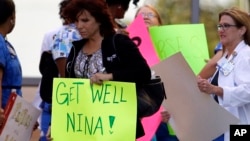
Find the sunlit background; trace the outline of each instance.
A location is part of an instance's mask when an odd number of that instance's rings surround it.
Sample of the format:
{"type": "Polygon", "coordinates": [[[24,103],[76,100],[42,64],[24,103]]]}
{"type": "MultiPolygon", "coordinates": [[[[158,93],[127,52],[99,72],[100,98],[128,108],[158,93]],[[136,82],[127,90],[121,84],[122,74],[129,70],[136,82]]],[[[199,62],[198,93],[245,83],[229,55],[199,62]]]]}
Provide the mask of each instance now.
{"type": "MultiPolygon", "coordinates": [[[[58,6],[60,0],[14,0],[16,4],[16,26],[13,32],[8,36],[8,40],[12,43],[16,50],[22,65],[23,73],[24,78],[37,78],[41,77],[38,67],[39,63],[41,45],[44,34],[45,33],[61,25],[61,20],[59,19],[58,12],[59,7],[58,6]]],[[[131,4],[129,9],[126,14],[124,19],[121,19],[128,24],[133,20],[135,12],[140,5],[147,4],[151,4],[155,6],[159,11],[162,18],[165,24],[191,23],[190,18],[192,14],[191,11],[191,0],[140,0],[137,8],[131,4]],[[189,8],[182,8],[186,5],[189,8]]],[[[220,10],[233,6],[237,6],[248,11],[249,7],[249,0],[200,0],[200,9],[199,18],[200,22],[205,24],[206,28],[207,36],[208,40],[208,44],[210,52],[218,41],[215,27],[217,23],[217,15],[220,10]]]]}

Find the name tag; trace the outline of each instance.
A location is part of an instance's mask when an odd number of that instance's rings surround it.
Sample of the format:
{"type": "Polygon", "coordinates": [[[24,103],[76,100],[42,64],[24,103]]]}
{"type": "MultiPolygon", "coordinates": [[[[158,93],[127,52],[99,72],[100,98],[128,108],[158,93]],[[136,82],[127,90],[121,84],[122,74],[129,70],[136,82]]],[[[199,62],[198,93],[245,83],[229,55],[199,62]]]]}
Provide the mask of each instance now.
{"type": "Polygon", "coordinates": [[[229,59],[224,58],[224,56],[220,61],[219,59],[218,65],[219,71],[223,73],[222,74],[226,76],[230,74],[233,70],[234,69],[234,65],[233,61],[235,57],[237,54],[235,51],[229,59]]]}

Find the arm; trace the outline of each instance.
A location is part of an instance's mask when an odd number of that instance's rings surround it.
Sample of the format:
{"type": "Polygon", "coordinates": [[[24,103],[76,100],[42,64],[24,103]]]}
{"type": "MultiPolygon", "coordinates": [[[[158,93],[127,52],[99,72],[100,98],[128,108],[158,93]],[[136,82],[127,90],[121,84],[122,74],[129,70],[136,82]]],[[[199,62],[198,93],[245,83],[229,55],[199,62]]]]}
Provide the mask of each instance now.
{"type": "Polygon", "coordinates": [[[4,68],[0,67],[0,108],[2,108],[2,87],[3,73],[3,69],[4,68]]]}
{"type": "Polygon", "coordinates": [[[121,34],[117,34],[115,38],[115,42],[116,54],[118,55],[119,59],[120,67],[112,71],[113,77],[114,80],[119,81],[133,82],[140,83],[144,83],[150,80],[151,76],[151,71],[146,61],[143,57],[139,50],[139,49],[129,37],[121,34]]]}
{"type": "Polygon", "coordinates": [[[217,86],[213,85],[206,79],[204,79],[198,76],[197,85],[198,83],[198,88],[199,88],[201,92],[203,92],[207,94],[214,94],[218,96],[223,97],[223,91],[222,87],[217,86]]]}
{"type": "Polygon", "coordinates": [[[63,58],[59,58],[55,60],[55,64],[56,63],[59,74],[59,77],[63,77],[61,78],[65,77],[65,71],[66,63],[67,59],[62,57],[63,58]]]}
{"type": "MultiPolygon", "coordinates": [[[[0,66],[0,105],[2,105],[2,80],[3,74],[3,70],[0,66]]],[[[4,119],[4,112],[2,108],[0,106],[0,128],[2,126],[4,119]]]]}
{"type": "Polygon", "coordinates": [[[202,78],[207,79],[213,76],[213,75],[216,70],[217,61],[222,57],[223,51],[221,50],[217,52],[208,62],[203,68],[198,75],[202,78]]]}

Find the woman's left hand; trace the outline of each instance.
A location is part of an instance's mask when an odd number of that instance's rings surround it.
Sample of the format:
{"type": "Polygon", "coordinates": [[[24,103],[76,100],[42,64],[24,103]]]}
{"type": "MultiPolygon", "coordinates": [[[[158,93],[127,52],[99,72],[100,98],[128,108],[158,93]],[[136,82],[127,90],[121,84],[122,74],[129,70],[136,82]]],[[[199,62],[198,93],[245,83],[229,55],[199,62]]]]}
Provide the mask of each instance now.
{"type": "Polygon", "coordinates": [[[37,129],[39,125],[39,124],[37,120],[33,128],[33,131],[37,129]]]}
{"type": "Polygon", "coordinates": [[[215,86],[211,84],[210,83],[207,79],[202,79],[202,78],[198,76],[197,79],[198,89],[199,87],[200,91],[208,94],[214,94],[214,88],[215,86]]]}
{"type": "Polygon", "coordinates": [[[104,81],[112,80],[113,79],[113,75],[110,73],[111,74],[101,73],[95,73],[90,79],[91,84],[96,84],[101,85],[103,82],[104,81]]]}

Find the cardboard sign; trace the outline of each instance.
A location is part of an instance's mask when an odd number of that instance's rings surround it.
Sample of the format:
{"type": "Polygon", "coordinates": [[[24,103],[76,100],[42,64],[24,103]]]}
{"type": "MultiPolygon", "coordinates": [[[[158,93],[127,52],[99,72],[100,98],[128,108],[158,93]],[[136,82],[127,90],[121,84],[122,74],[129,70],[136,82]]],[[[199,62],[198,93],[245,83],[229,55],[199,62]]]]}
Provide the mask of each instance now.
{"type": "Polygon", "coordinates": [[[40,110],[35,107],[30,103],[29,103],[23,98],[14,93],[12,93],[4,111],[5,113],[6,120],[2,129],[1,130],[0,140],[3,141],[29,141],[33,131],[33,128],[41,112],[40,110]]]}
{"type": "Polygon", "coordinates": [[[177,136],[180,141],[210,141],[222,134],[229,129],[229,124],[237,124],[240,120],[230,113],[225,109],[218,104],[212,99],[210,95],[202,93],[199,89],[197,85],[197,80],[195,75],[186,61],[183,55],[179,52],[160,62],[160,63],[153,67],[157,74],[161,76],[165,89],[167,95],[167,99],[164,103],[164,106],[171,116],[170,121],[169,121],[175,132],[177,136]],[[172,67],[165,67],[170,66],[172,67]]]}

